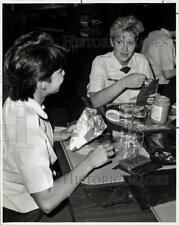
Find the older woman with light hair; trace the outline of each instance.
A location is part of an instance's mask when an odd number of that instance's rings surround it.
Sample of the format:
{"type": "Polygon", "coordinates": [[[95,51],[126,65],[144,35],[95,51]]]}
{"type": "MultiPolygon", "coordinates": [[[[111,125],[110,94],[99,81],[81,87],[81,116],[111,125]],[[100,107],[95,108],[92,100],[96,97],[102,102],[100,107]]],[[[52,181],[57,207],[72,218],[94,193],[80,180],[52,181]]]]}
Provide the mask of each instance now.
{"type": "Polygon", "coordinates": [[[131,102],[135,102],[137,98],[140,89],[143,84],[147,78],[154,78],[149,64],[146,58],[141,54],[134,52],[136,47],[138,38],[140,33],[144,31],[143,23],[137,18],[133,16],[118,17],[113,23],[110,28],[110,43],[113,49],[113,51],[96,57],[93,62],[90,76],[90,80],[87,89],[88,94],[94,107],[102,106],[112,102],[118,103],[131,102]]]}

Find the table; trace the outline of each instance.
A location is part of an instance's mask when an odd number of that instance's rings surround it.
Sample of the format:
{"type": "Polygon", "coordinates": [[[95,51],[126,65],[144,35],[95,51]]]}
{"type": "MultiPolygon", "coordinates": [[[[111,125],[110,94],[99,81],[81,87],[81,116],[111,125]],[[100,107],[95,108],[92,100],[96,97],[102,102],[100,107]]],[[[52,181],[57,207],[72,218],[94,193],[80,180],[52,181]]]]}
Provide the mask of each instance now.
{"type": "MultiPolygon", "coordinates": [[[[88,199],[83,189],[87,186],[84,184],[80,184],[77,189],[73,192],[69,199],[70,203],[71,214],[74,221],[79,222],[156,222],[157,220],[154,215],[151,211],[150,209],[142,211],[140,209],[137,202],[133,201],[129,203],[120,204],[110,207],[105,208],[98,206],[93,202],[88,199]]],[[[60,142],[55,142],[55,148],[59,164],[63,174],[67,174],[70,170],[69,166],[61,145],[60,142]]]]}
{"type": "Polygon", "coordinates": [[[176,222],[176,200],[174,201],[172,201],[157,205],[153,207],[151,207],[152,212],[153,212],[156,217],[158,221],[163,222],[176,222]]]}
{"type": "MultiPolygon", "coordinates": [[[[161,216],[161,210],[164,215],[166,208],[170,207],[170,203],[155,207],[151,207],[150,209],[141,210],[138,204],[133,197],[131,202],[116,205],[104,208],[98,205],[92,201],[88,199],[88,198],[84,191],[85,188],[88,188],[88,185],[81,183],[78,187],[72,194],[69,198],[69,205],[73,221],[80,222],[155,222],[159,221],[165,222],[165,217],[162,221],[161,216]]],[[[71,170],[62,146],[60,142],[55,142],[55,148],[59,164],[63,175],[67,173],[71,170]]],[[[175,204],[171,204],[173,205],[173,212],[172,210],[173,215],[169,221],[175,221],[175,204]]]]}

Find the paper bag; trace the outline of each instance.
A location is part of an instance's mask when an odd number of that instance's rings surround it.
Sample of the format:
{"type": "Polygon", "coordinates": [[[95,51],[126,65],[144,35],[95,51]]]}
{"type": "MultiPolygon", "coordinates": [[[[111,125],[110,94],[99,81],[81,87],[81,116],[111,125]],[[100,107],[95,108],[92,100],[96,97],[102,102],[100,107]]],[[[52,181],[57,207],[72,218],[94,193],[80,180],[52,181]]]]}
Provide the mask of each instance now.
{"type": "Polygon", "coordinates": [[[107,126],[104,121],[102,117],[102,116],[97,114],[97,110],[92,108],[86,108],[82,113],[79,119],[73,132],[72,136],[70,140],[70,144],[69,149],[70,150],[74,151],[79,149],[86,144],[97,137],[102,134],[102,133],[106,128],[107,126]]]}

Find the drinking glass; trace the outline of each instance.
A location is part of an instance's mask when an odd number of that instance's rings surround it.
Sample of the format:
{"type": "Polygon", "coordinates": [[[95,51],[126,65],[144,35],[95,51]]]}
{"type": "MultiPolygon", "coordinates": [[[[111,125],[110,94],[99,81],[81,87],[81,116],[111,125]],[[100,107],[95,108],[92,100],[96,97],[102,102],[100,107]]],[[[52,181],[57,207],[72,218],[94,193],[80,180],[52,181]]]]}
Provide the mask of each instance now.
{"type": "Polygon", "coordinates": [[[132,110],[132,125],[133,129],[141,130],[142,129],[145,127],[147,116],[147,111],[145,107],[143,106],[137,106],[135,105],[132,110]]]}
{"type": "Polygon", "coordinates": [[[133,154],[136,155],[134,156],[139,155],[140,150],[143,146],[144,142],[144,132],[140,131],[142,130],[137,130],[136,135],[136,140],[133,145],[133,154]]]}
{"type": "Polygon", "coordinates": [[[143,145],[144,139],[144,134],[142,131],[135,129],[134,130],[130,130],[127,132],[121,131],[120,133],[120,137],[117,143],[118,147],[117,145],[116,151],[117,149],[117,154],[115,155],[120,155],[123,159],[126,158],[130,158],[139,155],[140,149],[143,145]]]}

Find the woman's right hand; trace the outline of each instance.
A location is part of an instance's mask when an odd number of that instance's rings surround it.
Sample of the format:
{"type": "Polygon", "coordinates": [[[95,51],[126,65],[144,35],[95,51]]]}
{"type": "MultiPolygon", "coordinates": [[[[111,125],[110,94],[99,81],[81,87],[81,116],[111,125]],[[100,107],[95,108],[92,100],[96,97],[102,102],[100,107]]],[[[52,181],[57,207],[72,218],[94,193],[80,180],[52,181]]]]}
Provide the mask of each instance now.
{"type": "Polygon", "coordinates": [[[111,161],[111,159],[110,158],[115,155],[114,151],[113,146],[108,143],[107,143],[103,145],[100,145],[94,150],[89,153],[87,157],[87,160],[92,168],[93,169],[101,166],[106,163],[111,161]]]}
{"type": "Polygon", "coordinates": [[[133,73],[123,78],[123,80],[125,83],[126,88],[130,88],[131,89],[136,88],[140,88],[144,83],[146,79],[146,76],[144,74],[138,73],[133,73]]]}

